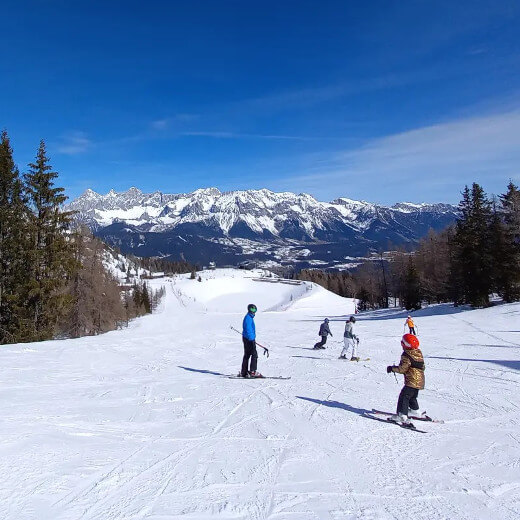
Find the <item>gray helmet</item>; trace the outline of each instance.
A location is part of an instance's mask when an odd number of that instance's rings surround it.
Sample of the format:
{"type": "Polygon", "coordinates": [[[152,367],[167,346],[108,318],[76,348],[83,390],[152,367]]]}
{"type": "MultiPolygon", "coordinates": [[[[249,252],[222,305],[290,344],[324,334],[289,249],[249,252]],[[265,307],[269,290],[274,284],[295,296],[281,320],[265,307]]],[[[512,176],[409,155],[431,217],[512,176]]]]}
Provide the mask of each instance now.
{"type": "Polygon", "coordinates": [[[329,319],[327,318],[326,317],[324,321],[327,323],[329,322],[329,319]]]}
{"type": "Polygon", "coordinates": [[[350,322],[354,323],[356,322],[356,318],[353,316],[351,316],[349,320],[350,322]]]}

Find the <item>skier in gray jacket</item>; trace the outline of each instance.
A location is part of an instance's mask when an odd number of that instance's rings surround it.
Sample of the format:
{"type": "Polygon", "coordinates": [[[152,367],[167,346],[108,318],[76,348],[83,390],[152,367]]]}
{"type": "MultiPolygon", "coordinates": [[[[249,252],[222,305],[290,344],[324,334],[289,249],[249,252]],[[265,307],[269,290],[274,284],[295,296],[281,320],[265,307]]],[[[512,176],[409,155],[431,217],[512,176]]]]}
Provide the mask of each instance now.
{"type": "Polygon", "coordinates": [[[344,347],[339,358],[340,359],[347,359],[347,354],[351,348],[352,350],[352,355],[350,359],[352,361],[359,361],[359,359],[357,351],[357,347],[359,343],[359,339],[357,335],[354,334],[354,325],[356,320],[354,316],[351,316],[349,320],[346,321],[344,336],[344,347]]]}
{"type": "Polygon", "coordinates": [[[321,341],[315,344],[313,348],[316,349],[325,349],[326,347],[324,346],[327,340],[328,335],[333,336],[330,330],[329,325],[329,319],[325,318],[324,322],[321,325],[319,331],[319,336],[321,336],[321,341]]]}

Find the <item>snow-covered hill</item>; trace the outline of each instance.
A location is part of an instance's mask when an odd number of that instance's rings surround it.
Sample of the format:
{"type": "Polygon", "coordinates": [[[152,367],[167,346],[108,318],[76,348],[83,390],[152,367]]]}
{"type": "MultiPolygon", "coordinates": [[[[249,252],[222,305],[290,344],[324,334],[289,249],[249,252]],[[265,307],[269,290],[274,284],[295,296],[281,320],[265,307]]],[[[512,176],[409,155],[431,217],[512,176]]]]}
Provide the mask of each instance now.
{"type": "Polygon", "coordinates": [[[431,415],[445,420],[444,424],[419,423],[429,433],[420,434],[362,417],[372,407],[393,410],[401,385],[384,368],[398,361],[405,313],[392,310],[361,314],[356,324],[362,356],[372,358],[363,364],[337,360],[344,324],[354,304],[312,284],[292,285],[276,281],[256,281],[263,273],[232,270],[202,271],[200,283],[186,275],[149,282],[166,286],[167,294],[159,313],[133,321],[129,328],[97,337],[5,346],[0,351],[0,394],[3,400],[0,421],[0,518],[7,520],[160,520],[181,518],[202,519],[401,519],[517,519],[520,508],[520,444],[519,431],[520,340],[517,326],[520,304],[499,305],[493,308],[473,311],[441,304],[414,314],[427,364],[425,388],[418,401],[431,415]],[[241,339],[229,326],[240,327],[246,302],[258,304],[257,326],[258,340],[271,349],[269,360],[260,354],[259,368],[265,375],[291,375],[292,380],[236,380],[225,377],[238,371],[242,353],[241,339]],[[318,326],[325,316],[330,317],[333,336],[323,351],[309,350],[317,339],[318,326]]]}
{"type": "Polygon", "coordinates": [[[143,193],[135,187],[119,194],[112,190],[104,196],[88,190],[66,208],[78,212],[77,218],[89,224],[100,236],[123,251],[143,256],[171,256],[178,260],[182,255],[190,261],[203,263],[217,259],[222,263],[236,263],[230,261],[235,255],[280,263],[288,259],[296,263],[311,265],[313,260],[324,264],[343,263],[345,256],[365,254],[371,247],[386,246],[388,242],[399,243],[412,242],[425,235],[429,228],[441,229],[454,220],[457,208],[447,204],[420,204],[402,203],[389,207],[342,198],[327,203],[318,201],[308,194],[275,193],[266,189],[227,192],[223,193],[216,188],[202,189],[186,194],[143,193]]]}

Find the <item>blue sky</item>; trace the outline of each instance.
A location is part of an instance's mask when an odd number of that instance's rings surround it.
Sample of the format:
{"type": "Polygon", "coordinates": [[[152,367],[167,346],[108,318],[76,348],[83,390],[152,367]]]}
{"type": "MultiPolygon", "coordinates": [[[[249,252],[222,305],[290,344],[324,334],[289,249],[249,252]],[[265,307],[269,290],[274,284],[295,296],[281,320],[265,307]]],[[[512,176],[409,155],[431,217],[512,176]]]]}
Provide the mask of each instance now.
{"type": "Polygon", "coordinates": [[[0,76],[0,127],[8,130],[21,169],[32,159],[42,137],[46,141],[54,168],[60,173],[59,182],[72,199],[89,187],[101,193],[136,186],[144,191],[183,192],[214,185],[223,190],[255,188],[311,193],[322,201],[342,196],[389,204],[399,201],[458,202],[463,185],[479,181],[489,193],[503,193],[510,178],[520,184],[520,3],[516,1],[393,1],[219,0],[161,1],[3,0],[2,9],[0,76]]]}

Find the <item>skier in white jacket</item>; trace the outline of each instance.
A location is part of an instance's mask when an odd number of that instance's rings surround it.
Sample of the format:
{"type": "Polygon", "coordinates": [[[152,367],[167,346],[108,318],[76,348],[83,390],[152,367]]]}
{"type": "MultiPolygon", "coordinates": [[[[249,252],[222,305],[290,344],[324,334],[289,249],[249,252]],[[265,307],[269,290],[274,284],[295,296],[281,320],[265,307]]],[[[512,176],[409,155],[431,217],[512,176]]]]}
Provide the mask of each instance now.
{"type": "Polygon", "coordinates": [[[351,316],[349,320],[346,321],[344,336],[344,346],[341,353],[339,359],[347,359],[347,355],[351,347],[352,350],[351,361],[359,361],[359,359],[357,351],[357,347],[359,343],[359,338],[354,333],[354,325],[356,320],[354,316],[351,316]]]}

